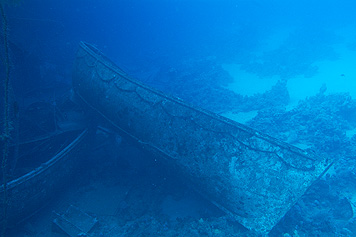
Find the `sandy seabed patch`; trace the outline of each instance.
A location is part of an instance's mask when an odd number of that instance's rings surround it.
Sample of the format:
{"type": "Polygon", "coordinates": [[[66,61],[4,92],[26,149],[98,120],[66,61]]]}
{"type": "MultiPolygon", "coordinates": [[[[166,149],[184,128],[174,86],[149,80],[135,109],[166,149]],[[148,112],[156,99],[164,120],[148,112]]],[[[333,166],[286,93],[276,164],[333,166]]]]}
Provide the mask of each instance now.
{"type": "MultiPolygon", "coordinates": [[[[287,85],[291,100],[290,101],[290,106],[293,107],[301,100],[318,93],[321,87],[326,86],[326,94],[339,93],[349,93],[354,98],[356,98],[356,51],[349,50],[343,45],[336,45],[335,49],[339,56],[338,60],[328,61],[323,61],[315,62],[314,65],[318,67],[318,73],[312,77],[306,78],[308,77],[301,76],[289,79],[287,85]]],[[[227,86],[227,88],[239,94],[244,95],[251,96],[257,93],[263,93],[268,90],[269,90],[281,79],[279,76],[275,76],[268,78],[261,78],[256,74],[250,73],[242,70],[239,64],[224,64],[223,67],[230,75],[235,80],[227,86]]]]}

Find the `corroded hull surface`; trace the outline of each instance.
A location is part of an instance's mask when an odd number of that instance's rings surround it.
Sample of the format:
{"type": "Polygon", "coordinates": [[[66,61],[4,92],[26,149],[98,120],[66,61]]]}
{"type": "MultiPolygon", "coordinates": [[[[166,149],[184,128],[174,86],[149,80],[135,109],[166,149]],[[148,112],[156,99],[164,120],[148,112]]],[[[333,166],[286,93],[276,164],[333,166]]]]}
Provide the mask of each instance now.
{"type": "MultiPolygon", "coordinates": [[[[55,156],[51,157],[48,161],[24,175],[7,183],[7,227],[13,227],[19,222],[29,217],[37,212],[48,203],[47,202],[60,192],[67,183],[73,171],[73,169],[77,164],[79,158],[85,153],[87,143],[88,131],[70,132],[73,135],[68,136],[74,139],[59,152],[55,156]]],[[[4,186],[1,184],[0,191],[0,222],[4,221],[4,186]]],[[[68,137],[67,132],[56,136],[64,136],[68,137]]]]}
{"type": "Polygon", "coordinates": [[[241,124],[207,111],[188,105],[177,98],[173,98],[146,86],[131,78],[104,56],[95,48],[85,43],[81,43],[78,51],[73,74],[73,86],[76,93],[84,102],[110,122],[123,134],[127,135],[140,144],[146,149],[159,155],[190,178],[192,185],[209,199],[232,216],[246,227],[261,233],[267,233],[284,215],[306,190],[330,165],[330,161],[308,154],[304,151],[258,132],[241,124]]]}

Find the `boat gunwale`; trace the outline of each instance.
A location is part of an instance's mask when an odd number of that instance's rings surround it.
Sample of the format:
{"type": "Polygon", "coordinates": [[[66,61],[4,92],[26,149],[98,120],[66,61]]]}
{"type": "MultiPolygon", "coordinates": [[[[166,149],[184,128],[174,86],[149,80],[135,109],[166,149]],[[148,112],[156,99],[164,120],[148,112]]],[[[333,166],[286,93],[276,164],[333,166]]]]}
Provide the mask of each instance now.
{"type": "MultiPolygon", "coordinates": [[[[88,129],[85,129],[77,135],[76,135],[75,139],[71,142],[64,148],[50,159],[27,173],[15,179],[8,182],[7,185],[7,190],[8,190],[12,189],[21,184],[31,179],[36,177],[40,174],[44,172],[55,165],[58,162],[67,154],[74,149],[79,142],[83,139],[88,132],[88,129]]],[[[0,187],[0,193],[4,191],[4,186],[3,183],[0,187]]]]}
{"type": "Polygon", "coordinates": [[[218,120],[230,126],[235,127],[258,138],[262,139],[277,146],[281,147],[295,153],[309,160],[315,161],[319,160],[315,156],[310,154],[305,150],[292,145],[271,136],[260,132],[248,126],[220,115],[208,110],[202,108],[198,108],[195,106],[188,103],[177,97],[170,95],[169,96],[149,86],[144,85],[136,79],[132,78],[94,46],[83,41],[80,42],[80,47],[97,60],[95,63],[99,62],[106,67],[116,73],[123,78],[133,84],[157,95],[165,99],[178,104],[188,109],[191,109],[203,114],[213,119],[218,120]]]}

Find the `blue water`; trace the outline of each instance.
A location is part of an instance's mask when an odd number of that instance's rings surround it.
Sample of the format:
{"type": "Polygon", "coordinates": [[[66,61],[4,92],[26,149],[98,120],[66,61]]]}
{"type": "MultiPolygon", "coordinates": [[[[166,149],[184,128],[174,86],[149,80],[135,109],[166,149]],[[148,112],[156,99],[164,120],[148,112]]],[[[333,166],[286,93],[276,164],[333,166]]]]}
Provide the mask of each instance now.
{"type": "MultiPolygon", "coordinates": [[[[270,236],[356,236],[355,218],[356,194],[355,184],[356,180],[355,152],[356,138],[356,69],[356,20],[355,16],[356,2],[349,0],[303,1],[263,0],[215,0],[149,0],[57,1],[27,0],[13,6],[5,5],[9,28],[9,45],[12,68],[11,78],[12,98],[17,98],[20,108],[24,111],[32,103],[41,101],[53,105],[60,98],[66,97],[71,89],[72,70],[76,51],[81,40],[92,44],[129,74],[146,84],[195,105],[227,117],[303,149],[312,149],[316,154],[336,159],[333,168],[311,187],[271,231],[270,236]]],[[[232,236],[243,233],[242,227],[230,221],[228,217],[198,195],[186,190],[185,182],[171,174],[163,164],[156,165],[156,159],[127,144],[126,140],[115,133],[109,147],[100,148],[95,155],[99,157],[107,157],[104,162],[92,161],[82,166],[84,180],[79,179],[77,188],[84,193],[106,182],[117,189],[104,188],[103,195],[90,193],[97,198],[85,207],[103,223],[95,233],[104,236],[232,236]],[[103,210],[117,208],[116,212],[99,212],[100,208],[106,201],[103,210]],[[117,193],[117,200],[109,197],[111,192],[117,193]]],[[[37,236],[47,236],[51,232],[44,218],[39,217],[23,227],[37,236]]],[[[78,194],[68,197],[63,202],[71,203],[89,199],[78,194]]],[[[63,210],[58,205],[51,208],[63,210]]],[[[3,47],[0,51],[3,62],[3,47]]]]}

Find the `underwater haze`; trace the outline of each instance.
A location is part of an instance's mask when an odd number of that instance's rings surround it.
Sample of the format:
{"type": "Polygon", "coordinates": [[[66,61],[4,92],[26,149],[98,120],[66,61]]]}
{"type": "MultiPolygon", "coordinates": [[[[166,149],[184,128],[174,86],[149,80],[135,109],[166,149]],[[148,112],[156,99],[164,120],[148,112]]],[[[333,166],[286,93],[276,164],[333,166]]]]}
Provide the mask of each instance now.
{"type": "MultiPolygon", "coordinates": [[[[268,236],[356,236],[356,2],[351,0],[323,0],[127,0],[64,0],[60,1],[24,0],[14,5],[3,2],[8,24],[8,43],[11,65],[11,101],[16,101],[20,115],[26,117],[26,123],[19,122],[20,135],[24,125],[40,127],[42,137],[47,131],[57,132],[57,121],[68,115],[58,115],[56,106],[67,108],[66,98],[71,97],[73,67],[80,41],[93,45],[131,77],[170,96],[177,97],[189,104],[212,112],[318,156],[333,160],[333,166],[310,187],[271,230],[268,236]],[[42,113],[34,113],[41,103],[42,113]],[[54,121],[41,120],[55,115],[54,121]],[[27,123],[32,117],[39,123],[27,123]]],[[[53,229],[53,210],[63,214],[70,205],[74,205],[99,222],[87,231],[94,236],[259,236],[232,220],[206,197],[192,188],[189,179],[151,154],[141,150],[116,131],[106,120],[86,112],[85,126],[94,124],[102,129],[96,130],[97,139],[93,141],[91,154],[81,160],[76,177],[41,211],[9,231],[9,236],[65,236],[66,229],[60,231],[53,229]]],[[[1,35],[1,60],[4,61],[4,31],[1,35]]],[[[32,132],[27,132],[26,139],[36,135],[32,132]]],[[[4,79],[5,72],[3,64],[0,73],[4,79]]],[[[69,121],[65,126],[75,126],[69,121]]]]}

